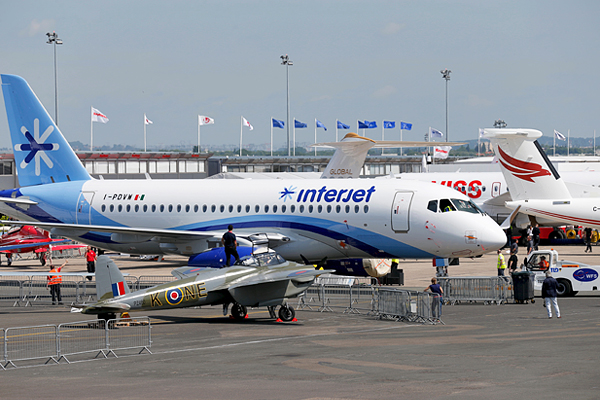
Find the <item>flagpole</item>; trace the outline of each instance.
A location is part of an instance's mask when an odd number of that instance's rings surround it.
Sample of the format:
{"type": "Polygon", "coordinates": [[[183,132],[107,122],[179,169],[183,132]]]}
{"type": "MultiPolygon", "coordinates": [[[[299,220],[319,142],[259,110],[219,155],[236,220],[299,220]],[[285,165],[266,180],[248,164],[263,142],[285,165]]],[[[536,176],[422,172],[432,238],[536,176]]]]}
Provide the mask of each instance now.
{"type": "Polygon", "coordinates": [[[273,155],[273,119],[271,116],[270,125],[270,153],[272,157],[273,155]]]}
{"type": "Polygon", "coordinates": [[[293,156],[295,156],[296,144],[296,135],[295,137],[296,121],[294,117],[293,119],[294,123],[292,129],[293,127],[293,133],[292,137],[293,141],[293,156]]]}
{"type": "Polygon", "coordinates": [[[93,107],[91,107],[91,135],[90,148],[90,152],[94,151],[93,150],[93,107]]]}
{"type": "MultiPolygon", "coordinates": [[[[315,132],[314,136],[315,142],[314,142],[316,145],[317,141],[317,127],[316,125],[317,121],[315,117],[315,132]]],[[[317,154],[317,149],[315,145],[314,152],[315,157],[317,154]]]]}
{"type": "Polygon", "coordinates": [[[594,134],[593,139],[594,137],[593,144],[593,156],[596,156],[595,150],[596,144],[596,130],[594,130],[594,134]]]}
{"type": "Polygon", "coordinates": [[[555,156],[555,149],[556,137],[556,133],[554,133],[553,140],[553,156],[555,156]]]}
{"type": "Polygon", "coordinates": [[[242,141],[243,123],[243,118],[241,115],[240,126],[240,148],[239,155],[241,158],[242,154],[242,141]]]}
{"type": "Polygon", "coordinates": [[[200,148],[201,150],[200,143],[200,117],[198,114],[198,122],[197,120],[198,126],[198,154],[200,154],[201,153],[200,148]]]}
{"type": "Polygon", "coordinates": [[[568,144],[567,148],[568,152],[567,155],[569,158],[570,154],[570,128],[568,131],[568,144]]]}
{"type": "Polygon", "coordinates": [[[336,120],[336,142],[338,142],[338,120],[336,120]]]}
{"type": "MultiPolygon", "coordinates": [[[[400,131],[401,135],[400,134],[400,139],[401,143],[403,141],[403,137],[402,122],[401,123],[401,127],[400,131]]],[[[400,147],[400,156],[404,155],[403,154],[403,149],[404,148],[400,147]]]]}
{"type": "MultiPolygon", "coordinates": [[[[382,141],[384,141],[384,133],[385,129],[384,122],[382,122],[382,141]]],[[[382,148],[381,150],[381,154],[383,157],[384,153],[384,148],[382,148]]]]}
{"type": "Polygon", "coordinates": [[[147,148],[146,143],[147,145],[146,138],[146,124],[147,126],[146,119],[146,114],[144,114],[144,122],[143,120],[144,126],[144,152],[148,151],[147,150],[147,148]]]}

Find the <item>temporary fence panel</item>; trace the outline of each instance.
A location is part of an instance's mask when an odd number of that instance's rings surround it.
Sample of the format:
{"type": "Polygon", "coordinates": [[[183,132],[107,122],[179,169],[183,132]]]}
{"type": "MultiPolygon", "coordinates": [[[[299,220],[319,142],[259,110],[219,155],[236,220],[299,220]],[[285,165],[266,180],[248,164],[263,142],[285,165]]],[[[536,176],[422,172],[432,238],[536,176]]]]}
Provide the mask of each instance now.
{"type": "Polygon", "coordinates": [[[166,276],[140,276],[138,279],[139,283],[138,286],[138,290],[146,289],[157,285],[177,280],[177,278],[173,276],[168,275],[166,276]]]}
{"type": "Polygon", "coordinates": [[[485,303],[492,303],[501,304],[513,298],[512,282],[509,277],[440,277],[439,282],[443,290],[444,296],[444,301],[450,304],[467,301],[472,302],[481,301],[485,303]]]}
{"type": "Polygon", "coordinates": [[[46,363],[50,361],[58,362],[58,339],[56,326],[52,325],[43,325],[41,326],[10,328],[5,328],[5,367],[9,365],[17,367],[14,362],[38,359],[46,359],[46,363]]]}
{"type": "Polygon", "coordinates": [[[140,353],[145,350],[150,352],[151,342],[151,330],[150,319],[146,317],[131,318],[116,320],[109,320],[107,327],[107,348],[114,354],[114,350],[120,350],[136,348],[141,348],[140,353]]]}
{"type": "Polygon", "coordinates": [[[26,298],[26,294],[24,290],[25,283],[30,281],[28,277],[0,277],[0,304],[4,305],[17,306],[25,304],[26,298]]]}
{"type": "Polygon", "coordinates": [[[68,362],[68,357],[72,355],[93,352],[97,355],[101,353],[106,356],[105,352],[107,349],[106,320],[91,320],[77,322],[60,324],[58,327],[59,345],[59,352],[60,358],[64,358],[68,362]]]}
{"type": "MultiPolygon", "coordinates": [[[[33,276],[31,278],[27,292],[27,298],[29,305],[36,304],[52,304],[52,298],[50,289],[48,285],[48,279],[43,276],[33,276]]],[[[79,301],[79,296],[80,286],[83,286],[84,282],[84,278],[79,276],[62,276],[62,283],[60,284],[61,302],[65,304],[78,303],[79,301]]]]}
{"type": "Polygon", "coordinates": [[[6,363],[5,340],[5,330],[4,328],[0,328],[0,368],[4,368],[4,364],[6,363]]]}

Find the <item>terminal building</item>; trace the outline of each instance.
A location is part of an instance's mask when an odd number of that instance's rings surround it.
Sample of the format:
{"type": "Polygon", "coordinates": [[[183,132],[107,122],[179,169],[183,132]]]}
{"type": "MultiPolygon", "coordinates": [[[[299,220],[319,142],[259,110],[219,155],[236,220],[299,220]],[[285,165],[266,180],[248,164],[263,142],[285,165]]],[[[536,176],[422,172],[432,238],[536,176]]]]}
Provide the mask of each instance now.
{"type": "MultiPolygon", "coordinates": [[[[91,176],[97,179],[201,179],[211,177],[236,178],[249,177],[272,172],[285,173],[286,177],[292,177],[295,172],[313,172],[317,178],[328,164],[331,156],[305,156],[283,157],[255,156],[231,157],[215,156],[211,153],[157,152],[78,152],[77,155],[91,176]]],[[[500,171],[498,164],[493,157],[485,157],[462,159],[455,157],[437,161],[424,167],[422,157],[418,156],[379,155],[367,157],[360,173],[361,177],[372,177],[409,172],[470,172],[500,171]]],[[[600,158],[589,156],[573,156],[569,157],[550,157],[559,171],[600,170],[600,158]]],[[[0,153],[0,189],[7,189],[19,187],[13,153],[0,153]]]]}
{"type": "MultiPolygon", "coordinates": [[[[155,152],[77,152],[77,155],[90,175],[98,179],[202,179],[219,174],[228,173],[235,177],[235,173],[304,172],[323,172],[331,156],[316,156],[276,157],[261,156],[227,157],[215,156],[211,153],[155,152]]],[[[422,158],[411,156],[368,156],[361,172],[361,176],[376,176],[409,172],[422,172],[422,158]]],[[[19,187],[13,153],[0,153],[0,189],[7,189],[19,187]]]]}

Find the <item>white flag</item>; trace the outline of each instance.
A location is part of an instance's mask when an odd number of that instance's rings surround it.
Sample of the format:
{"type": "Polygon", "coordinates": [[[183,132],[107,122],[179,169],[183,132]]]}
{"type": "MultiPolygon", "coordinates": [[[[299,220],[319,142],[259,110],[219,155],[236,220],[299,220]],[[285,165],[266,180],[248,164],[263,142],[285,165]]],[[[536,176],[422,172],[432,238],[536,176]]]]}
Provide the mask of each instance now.
{"type": "Polygon", "coordinates": [[[479,135],[480,139],[482,136],[483,138],[485,134],[485,130],[483,128],[479,128],[479,135]]]}
{"type": "Polygon", "coordinates": [[[556,130],[554,130],[554,132],[555,138],[556,138],[563,141],[566,140],[566,137],[561,133],[556,130]]]}
{"type": "Polygon", "coordinates": [[[242,116],[243,124],[244,125],[249,127],[249,130],[253,130],[253,126],[243,117],[242,116]]]}
{"type": "Polygon", "coordinates": [[[211,118],[206,116],[200,116],[199,114],[198,119],[198,121],[199,125],[203,125],[214,124],[214,119],[211,118]]]}
{"type": "Polygon", "coordinates": [[[92,108],[92,122],[96,122],[107,123],[109,120],[103,113],[98,110],[94,108],[92,108]]]}
{"type": "Polygon", "coordinates": [[[434,149],[434,158],[446,159],[448,156],[450,149],[451,151],[451,146],[435,146],[434,149]]]}
{"type": "Polygon", "coordinates": [[[145,125],[152,124],[154,123],[146,117],[146,114],[144,114],[145,125]]]}
{"type": "Polygon", "coordinates": [[[430,137],[443,137],[443,133],[440,131],[430,127],[430,137]]]}

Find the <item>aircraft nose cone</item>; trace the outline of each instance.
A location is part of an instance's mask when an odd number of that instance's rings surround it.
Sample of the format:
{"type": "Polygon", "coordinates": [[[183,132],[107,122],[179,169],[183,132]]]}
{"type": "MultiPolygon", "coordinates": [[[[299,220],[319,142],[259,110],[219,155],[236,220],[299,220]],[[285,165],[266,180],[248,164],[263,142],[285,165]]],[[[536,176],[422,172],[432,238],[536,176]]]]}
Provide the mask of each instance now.
{"type": "Polygon", "coordinates": [[[480,235],[480,245],[482,246],[486,253],[497,250],[501,248],[506,244],[507,238],[505,232],[500,227],[500,226],[490,219],[486,224],[479,229],[480,235]]]}

